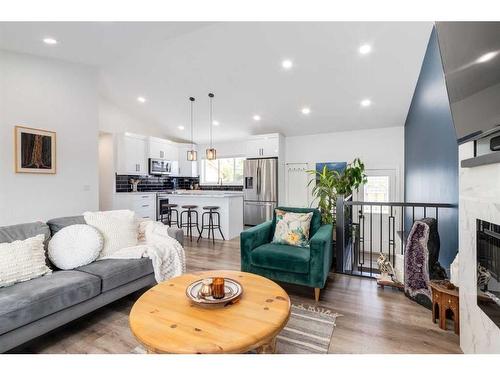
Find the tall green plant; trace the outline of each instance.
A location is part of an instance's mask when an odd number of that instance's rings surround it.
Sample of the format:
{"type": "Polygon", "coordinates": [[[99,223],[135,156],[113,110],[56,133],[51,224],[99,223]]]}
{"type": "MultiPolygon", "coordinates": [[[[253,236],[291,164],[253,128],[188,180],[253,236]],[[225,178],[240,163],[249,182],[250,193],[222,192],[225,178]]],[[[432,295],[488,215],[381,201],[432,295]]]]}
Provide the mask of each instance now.
{"type": "Polygon", "coordinates": [[[341,175],[337,171],[337,180],[335,186],[337,193],[346,196],[352,194],[354,190],[358,190],[360,185],[366,183],[367,181],[364,164],[359,158],[355,158],[352,163],[348,164],[346,168],[341,175]]]}
{"type": "Polygon", "coordinates": [[[354,190],[358,190],[360,185],[367,182],[364,165],[359,158],[355,158],[352,163],[348,164],[345,170],[341,173],[334,170],[328,170],[325,164],[322,171],[310,170],[306,171],[314,177],[309,181],[308,186],[315,183],[312,192],[314,198],[313,202],[318,201],[318,209],[320,210],[322,222],[326,224],[335,224],[336,219],[334,210],[338,194],[346,196],[350,195],[354,190]]]}
{"type": "Polygon", "coordinates": [[[315,182],[312,192],[314,199],[312,203],[316,201],[318,202],[318,209],[320,210],[322,223],[327,224],[334,224],[335,220],[333,213],[333,209],[336,203],[336,191],[335,187],[336,177],[335,173],[339,172],[328,170],[325,164],[321,172],[314,170],[309,170],[306,172],[314,176],[309,182],[308,187],[315,182]]]}

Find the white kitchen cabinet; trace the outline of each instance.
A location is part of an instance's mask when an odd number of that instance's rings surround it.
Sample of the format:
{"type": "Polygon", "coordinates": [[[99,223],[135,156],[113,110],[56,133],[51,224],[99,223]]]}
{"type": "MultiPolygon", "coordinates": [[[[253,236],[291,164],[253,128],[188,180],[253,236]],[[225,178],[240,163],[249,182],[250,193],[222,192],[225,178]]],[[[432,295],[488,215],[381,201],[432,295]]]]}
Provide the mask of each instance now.
{"type": "Polygon", "coordinates": [[[280,139],[279,134],[271,134],[267,135],[263,135],[252,137],[252,139],[248,140],[246,146],[246,154],[247,158],[278,157],[280,148],[280,139]]]}
{"type": "MultiPolygon", "coordinates": [[[[178,172],[178,176],[185,177],[198,177],[198,161],[187,161],[187,153],[191,148],[191,144],[178,144],[178,166],[179,170],[178,172]]],[[[197,150],[197,146],[195,145],[194,149],[197,150]]],[[[198,153],[198,159],[200,156],[198,153]]]]}
{"type": "Polygon", "coordinates": [[[173,161],[178,159],[178,148],[175,143],[168,140],[154,137],[149,137],[149,158],[154,158],[168,160],[173,161]]]}
{"type": "Polygon", "coordinates": [[[123,133],[125,134],[118,135],[116,141],[116,171],[118,174],[141,175],[149,174],[148,173],[147,152],[148,144],[146,137],[139,135],[128,133],[123,133]]]}
{"type": "Polygon", "coordinates": [[[142,192],[144,193],[115,193],[113,201],[113,209],[128,209],[134,211],[138,218],[145,218],[153,220],[156,220],[156,193],[142,192]]]}

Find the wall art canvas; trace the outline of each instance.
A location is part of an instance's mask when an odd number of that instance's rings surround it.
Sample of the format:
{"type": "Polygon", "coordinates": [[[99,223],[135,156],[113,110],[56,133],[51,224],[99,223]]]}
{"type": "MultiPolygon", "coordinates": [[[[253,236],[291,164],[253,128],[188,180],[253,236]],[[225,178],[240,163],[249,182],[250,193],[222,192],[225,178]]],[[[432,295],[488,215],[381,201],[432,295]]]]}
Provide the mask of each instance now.
{"type": "Polygon", "coordinates": [[[56,174],[56,132],[19,126],[15,126],[15,169],[16,173],[56,174]]]}
{"type": "Polygon", "coordinates": [[[347,162],[319,162],[321,163],[316,163],[316,171],[320,172],[323,170],[324,166],[326,166],[328,170],[334,170],[341,174],[343,173],[347,166],[347,162]]]}

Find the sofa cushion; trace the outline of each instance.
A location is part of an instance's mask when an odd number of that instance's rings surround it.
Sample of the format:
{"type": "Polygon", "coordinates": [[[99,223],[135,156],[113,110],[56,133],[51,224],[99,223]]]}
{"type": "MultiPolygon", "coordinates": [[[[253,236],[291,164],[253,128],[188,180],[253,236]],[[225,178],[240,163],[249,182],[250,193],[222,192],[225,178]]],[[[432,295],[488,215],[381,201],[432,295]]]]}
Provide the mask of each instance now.
{"type": "Polygon", "coordinates": [[[2,334],[84,301],[96,296],[100,293],[100,278],[83,272],[73,271],[58,271],[48,275],[44,276],[28,281],[0,289],[0,334],[2,334]]]}
{"type": "Polygon", "coordinates": [[[55,218],[48,221],[47,224],[48,225],[53,236],[60,230],[68,226],[78,224],[86,224],[85,220],[82,214],[79,216],[75,216],[55,218]]]}
{"type": "Polygon", "coordinates": [[[102,292],[105,292],[150,274],[153,273],[153,268],[151,260],[148,258],[143,258],[139,259],[107,259],[99,260],[76,269],[100,277],[102,280],[102,292]]]}
{"type": "Polygon", "coordinates": [[[48,225],[42,222],[34,222],[32,223],[18,224],[16,225],[0,227],[0,243],[8,243],[19,240],[25,240],[36,236],[40,234],[45,234],[45,248],[50,239],[51,233],[48,225]]]}
{"type": "Polygon", "coordinates": [[[251,264],[258,267],[273,269],[287,272],[298,273],[309,273],[310,250],[309,248],[305,248],[279,244],[269,243],[255,248],[251,253],[251,264]]]}

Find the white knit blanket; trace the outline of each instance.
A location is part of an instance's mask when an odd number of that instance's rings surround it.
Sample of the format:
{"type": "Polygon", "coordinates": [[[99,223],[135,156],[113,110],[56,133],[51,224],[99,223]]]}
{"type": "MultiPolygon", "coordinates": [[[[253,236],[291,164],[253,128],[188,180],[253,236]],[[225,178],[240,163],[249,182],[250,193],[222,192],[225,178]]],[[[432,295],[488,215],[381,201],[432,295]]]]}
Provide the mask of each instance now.
{"type": "Polygon", "coordinates": [[[163,281],[182,274],[186,271],[184,249],[180,243],[169,235],[166,226],[160,222],[150,221],[143,221],[139,223],[139,244],[135,246],[123,248],[101,259],[138,259],[144,257],[148,257],[152,260],[154,271],[156,281],[159,283],[163,281]]]}

